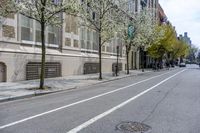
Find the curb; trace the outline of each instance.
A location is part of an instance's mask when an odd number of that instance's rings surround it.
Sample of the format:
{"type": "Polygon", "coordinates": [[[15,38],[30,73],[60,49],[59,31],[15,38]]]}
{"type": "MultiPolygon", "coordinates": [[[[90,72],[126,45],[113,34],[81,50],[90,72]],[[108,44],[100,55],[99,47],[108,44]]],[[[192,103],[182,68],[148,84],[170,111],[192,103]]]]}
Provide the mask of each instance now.
{"type": "Polygon", "coordinates": [[[44,95],[48,95],[49,94],[61,92],[68,91],[80,88],[81,87],[89,87],[95,85],[97,85],[113,81],[118,80],[125,78],[136,76],[141,75],[148,73],[151,73],[155,71],[149,71],[147,72],[135,74],[132,74],[131,76],[131,74],[123,76],[124,77],[117,77],[112,79],[104,80],[100,81],[100,82],[83,85],[80,85],[65,89],[56,90],[54,91],[40,92],[32,94],[24,95],[20,96],[16,96],[2,99],[0,99],[0,103],[12,101],[17,100],[28,98],[40,96],[44,95]]]}
{"type": "Polygon", "coordinates": [[[43,92],[31,94],[19,96],[10,97],[8,98],[0,99],[0,103],[12,101],[17,100],[29,98],[39,96],[45,95],[49,94],[56,93],[64,91],[72,90],[78,88],[76,87],[77,86],[73,87],[61,90],[51,91],[47,92],[43,92]]]}

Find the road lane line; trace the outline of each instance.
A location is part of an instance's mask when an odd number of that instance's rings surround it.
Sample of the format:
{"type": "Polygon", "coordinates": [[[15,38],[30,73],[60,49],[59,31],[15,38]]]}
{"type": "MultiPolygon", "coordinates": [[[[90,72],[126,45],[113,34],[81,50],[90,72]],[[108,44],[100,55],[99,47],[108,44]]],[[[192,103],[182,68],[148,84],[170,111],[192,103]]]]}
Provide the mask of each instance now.
{"type": "Polygon", "coordinates": [[[94,117],[82,124],[78,126],[67,132],[68,133],[76,133],[89,126],[95,122],[110,114],[118,109],[122,108],[122,107],[131,102],[135,100],[145,94],[154,89],[160,85],[164,83],[172,78],[185,71],[186,70],[183,70],[163,80],[157,84],[144,91],[133,97],[118,105],[106,111],[105,112],[94,117]]]}
{"type": "Polygon", "coordinates": [[[168,72],[155,76],[152,77],[141,81],[135,83],[127,86],[116,89],[115,90],[100,94],[86,99],[75,102],[64,106],[61,106],[61,107],[50,110],[36,115],[30,116],[26,118],[13,122],[10,123],[5,125],[0,126],[0,130],[6,128],[22,123],[35,118],[45,115],[55,112],[60,110],[65,109],[69,107],[83,103],[97,98],[108,95],[108,94],[112,94],[112,93],[120,91],[125,89],[139,84],[153,79],[159,77],[160,77],[167,74],[171,72],[172,71],[168,72]]]}

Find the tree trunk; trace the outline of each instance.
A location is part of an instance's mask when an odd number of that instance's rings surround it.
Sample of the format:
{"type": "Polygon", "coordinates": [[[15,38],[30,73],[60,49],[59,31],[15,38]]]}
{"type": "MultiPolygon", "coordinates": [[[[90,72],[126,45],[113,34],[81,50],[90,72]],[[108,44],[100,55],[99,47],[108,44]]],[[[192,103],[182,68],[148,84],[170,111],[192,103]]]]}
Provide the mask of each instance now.
{"type": "Polygon", "coordinates": [[[129,74],[129,49],[127,45],[126,46],[126,53],[127,65],[126,64],[127,68],[127,74],[129,74]]]}
{"type": "Polygon", "coordinates": [[[45,57],[46,53],[45,40],[45,20],[44,13],[46,4],[46,0],[44,0],[42,3],[43,6],[41,10],[41,23],[40,21],[41,27],[41,36],[42,50],[41,66],[40,81],[40,89],[44,89],[44,85],[45,71],[45,57]]]}
{"type": "Polygon", "coordinates": [[[40,82],[40,89],[44,89],[44,85],[45,71],[45,57],[46,53],[45,42],[45,24],[43,23],[41,23],[41,35],[42,49],[42,54],[41,63],[41,67],[40,82]]]}
{"type": "Polygon", "coordinates": [[[144,52],[143,48],[141,48],[141,52],[142,60],[142,72],[144,72],[144,52]]]}
{"type": "Polygon", "coordinates": [[[99,80],[102,80],[102,66],[101,53],[101,33],[99,33],[99,80]]]}

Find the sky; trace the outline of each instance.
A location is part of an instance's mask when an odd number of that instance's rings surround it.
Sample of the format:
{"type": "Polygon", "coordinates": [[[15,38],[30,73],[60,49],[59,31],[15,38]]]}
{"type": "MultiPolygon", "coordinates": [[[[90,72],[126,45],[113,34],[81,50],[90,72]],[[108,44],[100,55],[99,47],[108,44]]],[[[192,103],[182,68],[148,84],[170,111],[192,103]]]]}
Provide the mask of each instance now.
{"type": "Polygon", "coordinates": [[[159,2],[164,10],[165,14],[166,14],[168,19],[172,24],[172,25],[176,27],[176,30],[178,34],[184,34],[184,32],[188,32],[188,35],[191,39],[193,44],[198,47],[200,48],[200,0],[159,0],[159,2]]]}

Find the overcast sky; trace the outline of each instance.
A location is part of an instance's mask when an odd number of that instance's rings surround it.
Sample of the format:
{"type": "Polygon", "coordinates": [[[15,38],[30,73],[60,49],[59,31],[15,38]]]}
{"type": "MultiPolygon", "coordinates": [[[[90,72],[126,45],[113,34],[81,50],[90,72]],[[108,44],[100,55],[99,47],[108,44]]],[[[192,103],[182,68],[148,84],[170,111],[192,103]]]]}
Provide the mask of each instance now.
{"type": "Polygon", "coordinates": [[[167,15],[168,19],[176,28],[177,33],[179,34],[183,34],[184,32],[188,32],[189,37],[191,37],[192,43],[200,48],[200,0],[159,0],[161,5],[164,10],[166,15],[167,15]]]}

